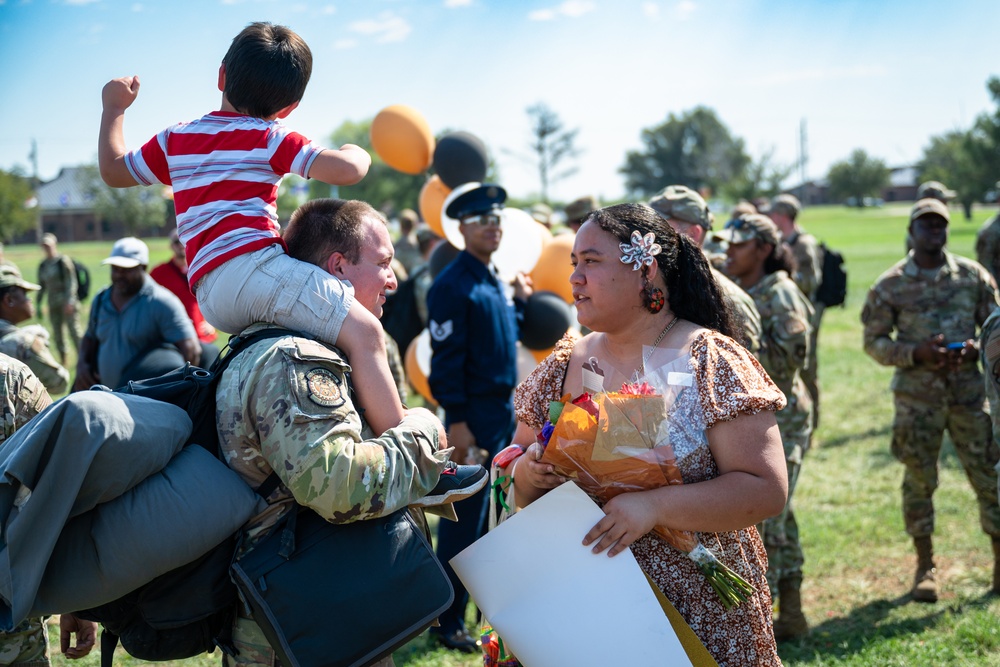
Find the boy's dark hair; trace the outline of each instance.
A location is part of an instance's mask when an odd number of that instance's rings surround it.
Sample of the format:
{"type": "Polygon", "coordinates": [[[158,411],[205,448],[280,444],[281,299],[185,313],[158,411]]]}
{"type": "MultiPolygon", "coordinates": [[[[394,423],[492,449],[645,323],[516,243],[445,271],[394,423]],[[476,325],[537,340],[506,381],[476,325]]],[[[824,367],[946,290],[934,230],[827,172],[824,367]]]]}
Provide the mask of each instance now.
{"type": "Polygon", "coordinates": [[[264,22],[256,22],[249,25],[235,37],[223,60],[225,71],[225,81],[224,92],[229,103],[243,114],[261,118],[269,118],[284,108],[301,100],[310,77],[312,68],[312,54],[307,44],[295,33],[286,27],[264,22]]]}
{"type": "Polygon", "coordinates": [[[366,202],[355,200],[327,199],[315,199],[307,202],[294,211],[283,235],[290,257],[322,267],[332,252],[341,252],[350,263],[355,264],[361,260],[361,252],[365,237],[364,218],[373,215],[385,223],[385,217],[366,202]]]}

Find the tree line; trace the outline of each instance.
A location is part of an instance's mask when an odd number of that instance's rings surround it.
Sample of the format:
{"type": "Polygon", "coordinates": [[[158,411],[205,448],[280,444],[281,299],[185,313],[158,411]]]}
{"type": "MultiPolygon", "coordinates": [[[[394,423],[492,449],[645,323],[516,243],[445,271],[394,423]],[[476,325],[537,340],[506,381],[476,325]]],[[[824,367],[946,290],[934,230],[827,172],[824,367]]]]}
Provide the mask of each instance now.
{"type": "MultiPolygon", "coordinates": [[[[626,152],[621,168],[628,199],[647,199],[668,184],[679,184],[733,201],[771,197],[781,192],[798,165],[775,161],[773,147],[754,159],[747,152],[744,140],[732,134],[713,109],[701,105],[678,114],[671,112],[662,123],[641,130],[641,149],[626,152]]],[[[996,108],[979,115],[968,129],[956,129],[931,138],[916,166],[920,180],[940,180],[955,190],[967,217],[971,217],[971,206],[992,192],[996,197],[1000,168],[1000,77],[993,76],[985,83],[996,108]]],[[[326,185],[291,177],[282,182],[278,202],[279,217],[284,219],[305,199],[333,195],[371,202],[391,216],[404,208],[416,208],[425,176],[404,174],[387,166],[371,148],[370,129],[372,120],[343,122],[330,136],[331,145],[355,143],[369,150],[374,160],[368,176],[359,183],[332,193],[326,185]]],[[[553,183],[572,174],[581,153],[576,144],[580,130],[567,128],[556,113],[541,101],[525,110],[531,122],[526,152],[504,151],[533,164],[538,172],[539,190],[529,201],[549,201],[548,190],[553,183]]],[[[132,233],[166,224],[172,218],[172,201],[150,188],[108,189],[100,180],[94,166],[78,173],[100,219],[124,224],[132,233]]],[[[847,157],[831,166],[826,176],[833,201],[852,201],[862,206],[868,197],[877,197],[890,179],[886,162],[858,147],[847,157]]],[[[34,227],[38,212],[33,207],[33,182],[21,170],[0,171],[0,240],[6,240],[34,227]]],[[[503,181],[496,164],[491,164],[488,179],[503,181]]],[[[512,205],[526,204],[515,199],[512,205]]]]}

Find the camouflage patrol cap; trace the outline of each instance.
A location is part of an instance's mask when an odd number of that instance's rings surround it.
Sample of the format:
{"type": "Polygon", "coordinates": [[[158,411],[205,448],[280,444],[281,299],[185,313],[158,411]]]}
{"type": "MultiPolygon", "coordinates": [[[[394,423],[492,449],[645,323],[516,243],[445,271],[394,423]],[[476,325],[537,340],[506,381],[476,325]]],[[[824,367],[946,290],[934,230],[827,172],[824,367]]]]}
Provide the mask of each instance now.
{"type": "Polygon", "coordinates": [[[552,211],[551,207],[543,202],[539,202],[530,207],[530,214],[534,220],[545,225],[549,225],[551,221],[552,211]]]}
{"type": "Polygon", "coordinates": [[[781,241],[781,234],[774,222],[764,215],[760,214],[750,214],[728,221],[722,231],[713,235],[713,239],[727,242],[731,244],[738,244],[758,239],[765,243],[777,246],[781,241]]]}
{"type": "Polygon", "coordinates": [[[757,214],[757,209],[750,201],[742,200],[736,204],[733,209],[730,216],[733,220],[741,216],[746,215],[757,214]]]}
{"type": "Polygon", "coordinates": [[[658,193],[647,204],[666,220],[674,220],[699,225],[707,231],[711,230],[714,218],[705,201],[699,193],[683,185],[669,185],[658,193]]]}
{"type": "Polygon", "coordinates": [[[14,265],[0,265],[0,289],[16,286],[28,290],[41,290],[40,285],[28,282],[23,279],[20,272],[14,265]]]}
{"type": "Polygon", "coordinates": [[[917,200],[921,200],[927,198],[932,198],[946,203],[952,200],[956,197],[956,192],[947,188],[943,183],[936,181],[927,181],[918,186],[916,194],[917,200]]]}
{"type": "Polygon", "coordinates": [[[782,194],[775,197],[767,208],[763,213],[769,213],[773,212],[783,214],[794,220],[801,211],[801,203],[795,196],[788,194],[782,194]]]}
{"type": "Polygon", "coordinates": [[[576,199],[564,208],[567,222],[582,221],[591,213],[599,208],[595,197],[589,195],[576,199]]]}
{"type": "Polygon", "coordinates": [[[38,244],[43,245],[56,245],[57,239],[55,235],[51,233],[43,233],[38,244]]]}
{"type": "Polygon", "coordinates": [[[910,219],[911,223],[923,216],[928,215],[937,215],[943,218],[945,221],[950,223],[950,214],[947,205],[939,199],[928,197],[916,202],[911,210],[910,219]]]}

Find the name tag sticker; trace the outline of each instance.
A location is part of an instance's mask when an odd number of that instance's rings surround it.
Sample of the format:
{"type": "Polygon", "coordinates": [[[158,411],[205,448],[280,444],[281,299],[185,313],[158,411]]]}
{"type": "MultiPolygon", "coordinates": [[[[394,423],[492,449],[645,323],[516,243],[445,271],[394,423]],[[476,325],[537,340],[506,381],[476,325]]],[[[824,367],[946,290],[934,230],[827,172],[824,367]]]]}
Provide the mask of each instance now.
{"type": "Polygon", "coordinates": [[[683,372],[668,372],[667,379],[668,385],[689,387],[693,385],[693,376],[691,373],[683,372]]]}

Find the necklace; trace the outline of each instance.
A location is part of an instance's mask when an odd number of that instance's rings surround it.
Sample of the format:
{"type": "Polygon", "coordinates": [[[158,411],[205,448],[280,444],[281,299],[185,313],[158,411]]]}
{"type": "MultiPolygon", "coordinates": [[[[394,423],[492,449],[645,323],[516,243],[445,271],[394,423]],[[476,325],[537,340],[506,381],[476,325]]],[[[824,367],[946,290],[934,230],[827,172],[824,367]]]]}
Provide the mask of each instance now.
{"type": "MultiPolygon", "coordinates": [[[[647,364],[652,354],[668,332],[672,329],[679,319],[679,316],[675,315],[673,319],[667,324],[653,343],[650,349],[644,356],[642,362],[642,372],[645,373],[647,364]]],[[[641,369],[636,369],[637,373],[641,369]]]]}
{"type": "MultiPolygon", "coordinates": [[[[679,316],[675,315],[659,334],[648,351],[643,355],[641,368],[635,369],[632,380],[637,382],[640,377],[645,374],[645,368],[651,356],[659,344],[679,320],[679,316]]],[[[609,356],[613,356],[606,342],[606,335],[601,335],[601,344],[609,356]]]]}

